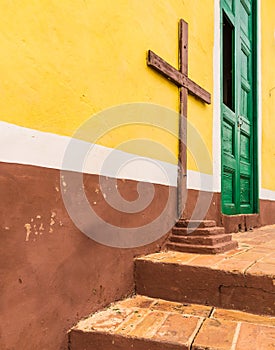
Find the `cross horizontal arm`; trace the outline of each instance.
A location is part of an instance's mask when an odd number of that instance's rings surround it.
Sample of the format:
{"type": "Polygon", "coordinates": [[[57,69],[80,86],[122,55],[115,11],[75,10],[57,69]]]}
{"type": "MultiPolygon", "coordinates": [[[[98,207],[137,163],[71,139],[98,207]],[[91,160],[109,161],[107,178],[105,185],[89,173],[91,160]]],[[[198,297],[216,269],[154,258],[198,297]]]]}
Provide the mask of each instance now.
{"type": "Polygon", "coordinates": [[[182,73],[169,64],[156,54],[152,51],[150,50],[148,51],[147,64],[150,68],[151,67],[157,71],[162,75],[171,81],[175,84],[180,87],[183,86],[182,81],[182,73]]]}
{"type": "Polygon", "coordinates": [[[180,87],[184,87],[188,89],[189,93],[197,97],[207,104],[211,104],[211,95],[205,90],[186,76],[169,64],[156,54],[150,50],[148,51],[147,64],[150,68],[151,67],[157,71],[162,75],[171,81],[175,84],[180,87]]]}

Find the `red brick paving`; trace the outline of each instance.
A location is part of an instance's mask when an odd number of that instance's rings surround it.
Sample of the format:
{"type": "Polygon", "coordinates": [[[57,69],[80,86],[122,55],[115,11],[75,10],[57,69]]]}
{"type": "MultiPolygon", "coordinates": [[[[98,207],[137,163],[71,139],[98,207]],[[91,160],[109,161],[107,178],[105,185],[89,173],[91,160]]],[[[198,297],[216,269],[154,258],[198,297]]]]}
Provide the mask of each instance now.
{"type": "Polygon", "coordinates": [[[238,323],[230,321],[221,320],[215,319],[206,319],[203,324],[193,343],[193,349],[196,350],[206,349],[208,350],[213,349],[231,350],[235,335],[238,323]]]}
{"type": "Polygon", "coordinates": [[[252,350],[250,349],[275,350],[275,327],[268,327],[255,324],[246,324],[241,324],[240,331],[237,341],[235,349],[238,350],[252,350]]]}

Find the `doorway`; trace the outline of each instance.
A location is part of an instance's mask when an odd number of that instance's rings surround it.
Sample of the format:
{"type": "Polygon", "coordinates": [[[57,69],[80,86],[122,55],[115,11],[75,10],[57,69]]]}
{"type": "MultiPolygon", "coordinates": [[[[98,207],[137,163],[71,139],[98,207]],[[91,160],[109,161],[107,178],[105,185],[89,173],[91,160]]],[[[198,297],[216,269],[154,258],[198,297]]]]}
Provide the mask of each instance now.
{"type": "Polygon", "coordinates": [[[255,0],[221,0],[221,7],[221,119],[221,139],[222,189],[222,213],[227,215],[256,213],[258,209],[257,170],[257,104],[256,81],[257,67],[256,54],[257,50],[256,39],[256,13],[257,9],[255,0]]]}

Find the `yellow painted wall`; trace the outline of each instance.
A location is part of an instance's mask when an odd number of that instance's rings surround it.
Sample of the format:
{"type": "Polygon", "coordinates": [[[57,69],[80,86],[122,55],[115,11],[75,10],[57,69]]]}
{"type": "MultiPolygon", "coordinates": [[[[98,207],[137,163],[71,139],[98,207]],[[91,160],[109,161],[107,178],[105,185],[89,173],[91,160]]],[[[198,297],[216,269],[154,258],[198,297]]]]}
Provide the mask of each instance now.
{"type": "MultiPolygon", "coordinates": [[[[72,136],[77,128],[90,116],[111,106],[131,102],[152,102],[178,111],[178,92],[176,87],[147,67],[145,61],[146,51],[150,48],[176,67],[178,62],[178,21],[182,16],[189,24],[189,76],[213,94],[213,63],[214,5],[212,0],[168,0],[82,0],[40,0],[1,0],[0,5],[1,18],[0,25],[0,36],[1,48],[0,59],[1,93],[0,106],[1,120],[30,128],[57,134],[72,136]]],[[[202,135],[210,153],[212,153],[212,105],[206,106],[189,96],[188,117],[202,135]]],[[[129,128],[103,138],[98,142],[109,147],[116,147],[120,143],[132,137],[136,137],[137,130],[129,128]]],[[[177,158],[177,139],[172,137],[164,137],[162,132],[151,132],[140,128],[138,132],[165,144],[177,158]]],[[[145,148],[132,151],[171,162],[177,161],[166,157],[158,152],[148,153],[145,148]]],[[[189,168],[196,169],[195,163],[189,160],[189,168]]],[[[173,128],[177,128],[178,120],[171,120],[173,128]]]]}
{"type": "Polygon", "coordinates": [[[261,13],[262,11],[262,69],[261,67],[262,75],[262,187],[271,190],[275,190],[275,178],[274,174],[275,170],[275,67],[274,63],[275,53],[275,2],[272,0],[262,0],[261,13]]]}

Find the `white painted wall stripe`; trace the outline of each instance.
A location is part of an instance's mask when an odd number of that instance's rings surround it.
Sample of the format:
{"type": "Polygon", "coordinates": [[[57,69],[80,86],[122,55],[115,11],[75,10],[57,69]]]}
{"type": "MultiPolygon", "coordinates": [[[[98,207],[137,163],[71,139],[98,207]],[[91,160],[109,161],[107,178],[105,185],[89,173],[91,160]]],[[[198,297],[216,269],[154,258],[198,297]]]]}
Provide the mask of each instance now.
{"type": "MultiPolygon", "coordinates": [[[[11,163],[26,164],[50,168],[67,170],[81,172],[125,179],[129,179],[177,187],[177,166],[169,163],[124,152],[74,139],[67,137],[26,128],[3,122],[0,122],[0,161],[11,163]],[[68,147],[72,147],[73,143],[72,156],[64,164],[64,156],[68,147]],[[84,154],[83,160],[79,161],[79,155],[84,154]]],[[[187,175],[188,188],[207,191],[213,191],[213,176],[194,171],[188,170],[187,175]]]]}
{"type": "Polygon", "coordinates": [[[213,175],[204,174],[196,171],[191,170],[187,170],[187,188],[191,189],[207,191],[211,192],[215,192],[213,175]]]}
{"type": "Polygon", "coordinates": [[[262,188],[260,190],[260,195],[259,193],[260,199],[266,200],[269,200],[274,201],[275,199],[275,191],[270,190],[262,188]]]}
{"type": "Polygon", "coordinates": [[[67,137],[26,128],[3,122],[0,122],[0,160],[4,162],[24,164],[82,172],[90,174],[100,174],[104,176],[129,179],[173,186],[177,186],[177,166],[169,163],[144,157],[89,143],[67,137]],[[67,147],[72,145],[75,152],[69,160],[64,163],[64,157],[67,147]],[[79,155],[83,154],[83,150],[86,152],[83,161],[79,161],[79,155]]]}
{"type": "MultiPolygon", "coordinates": [[[[89,144],[89,143],[67,137],[26,128],[3,122],[0,122],[0,161],[3,162],[32,165],[50,168],[84,172],[90,174],[100,174],[105,176],[128,179],[172,186],[175,187],[177,183],[177,166],[164,162],[127,153],[98,145],[89,144]],[[67,148],[71,141],[79,151],[89,149],[83,163],[73,161],[69,163],[64,167],[64,156],[67,148]]],[[[214,192],[219,192],[216,187],[213,175],[204,174],[191,170],[187,170],[187,187],[191,189],[214,192]]],[[[275,191],[265,189],[261,189],[260,194],[260,199],[275,200],[275,191]]],[[[78,153],[75,153],[77,160],[78,153]]]]}

